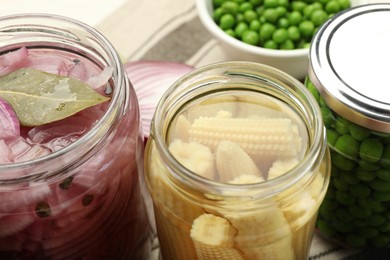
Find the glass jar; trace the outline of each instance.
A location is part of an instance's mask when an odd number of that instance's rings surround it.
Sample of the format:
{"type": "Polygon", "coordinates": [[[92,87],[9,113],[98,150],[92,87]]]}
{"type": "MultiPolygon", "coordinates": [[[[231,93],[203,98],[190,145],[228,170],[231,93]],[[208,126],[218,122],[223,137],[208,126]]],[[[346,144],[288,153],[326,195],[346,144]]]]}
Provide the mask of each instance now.
{"type": "MultiPolygon", "coordinates": [[[[0,18],[0,58],[1,74],[18,66],[60,71],[74,69],[85,74],[101,73],[105,68],[111,68],[102,90],[110,97],[110,101],[98,106],[86,109],[61,121],[31,128],[22,127],[21,137],[13,141],[23,146],[18,147],[27,152],[17,156],[31,156],[31,160],[18,161],[21,157],[13,158],[13,162],[0,164],[0,259],[148,259],[150,250],[150,223],[147,216],[143,195],[143,139],[140,133],[140,121],[138,104],[135,92],[127,78],[119,58],[113,47],[102,35],[92,28],[75,20],[59,16],[33,14],[29,15],[17,15],[0,18]],[[34,151],[45,152],[38,158],[31,155],[34,151]],[[92,122],[90,127],[85,121],[92,122]],[[48,152],[49,147],[53,150],[48,152]]],[[[4,157],[4,146],[0,148],[4,157]]]]}
{"type": "Polygon", "coordinates": [[[188,74],[180,79],[165,93],[157,106],[145,152],[145,167],[146,181],[153,200],[155,217],[162,259],[176,260],[209,259],[307,259],[319,206],[323,199],[329,181],[330,167],[325,133],[318,106],[313,98],[300,82],[285,73],[264,65],[247,62],[225,62],[206,66],[188,74]]]}
{"type": "Polygon", "coordinates": [[[319,212],[318,229],[321,234],[348,247],[388,247],[390,243],[390,136],[390,94],[387,90],[390,34],[390,4],[372,4],[355,7],[334,17],[319,30],[313,41],[310,52],[310,61],[309,76],[306,80],[306,85],[319,102],[327,131],[327,140],[331,151],[332,165],[331,179],[329,189],[319,212]]]}

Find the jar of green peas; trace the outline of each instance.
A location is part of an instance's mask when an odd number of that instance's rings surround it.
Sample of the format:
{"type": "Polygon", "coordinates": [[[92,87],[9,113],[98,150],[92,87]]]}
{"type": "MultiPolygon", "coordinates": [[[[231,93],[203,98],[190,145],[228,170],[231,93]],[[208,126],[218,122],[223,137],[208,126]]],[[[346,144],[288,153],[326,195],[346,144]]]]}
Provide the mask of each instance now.
{"type": "Polygon", "coordinates": [[[330,184],[325,199],[320,208],[317,227],[320,234],[340,242],[349,247],[388,247],[390,243],[390,96],[388,75],[390,71],[390,4],[370,4],[352,8],[335,16],[322,26],[313,39],[309,57],[309,74],[304,83],[318,101],[327,130],[327,139],[331,152],[332,171],[330,184]]]}

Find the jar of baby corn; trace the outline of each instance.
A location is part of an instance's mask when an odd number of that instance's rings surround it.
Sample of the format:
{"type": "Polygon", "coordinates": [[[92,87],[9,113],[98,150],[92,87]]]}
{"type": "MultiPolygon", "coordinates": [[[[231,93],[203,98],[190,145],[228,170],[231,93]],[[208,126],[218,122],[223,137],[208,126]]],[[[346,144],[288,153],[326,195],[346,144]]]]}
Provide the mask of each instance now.
{"type": "Polygon", "coordinates": [[[261,64],[245,62],[224,62],[206,66],[196,70],[179,79],[163,96],[156,109],[145,153],[145,168],[146,180],[153,202],[161,255],[163,260],[196,259],[276,259],[307,259],[319,207],[323,199],[329,182],[330,166],[325,133],[320,111],[315,99],[301,83],[283,72],[261,64]]]}

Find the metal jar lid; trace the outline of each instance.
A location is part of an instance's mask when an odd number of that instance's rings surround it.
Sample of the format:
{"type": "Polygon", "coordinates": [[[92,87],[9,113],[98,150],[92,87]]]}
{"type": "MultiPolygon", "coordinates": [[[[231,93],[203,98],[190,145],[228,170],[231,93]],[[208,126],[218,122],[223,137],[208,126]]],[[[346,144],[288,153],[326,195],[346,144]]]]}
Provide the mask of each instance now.
{"type": "Polygon", "coordinates": [[[331,109],[345,118],[359,125],[375,131],[390,133],[390,4],[371,4],[354,7],[336,15],[325,23],[318,31],[312,41],[309,56],[309,77],[331,109]]]}

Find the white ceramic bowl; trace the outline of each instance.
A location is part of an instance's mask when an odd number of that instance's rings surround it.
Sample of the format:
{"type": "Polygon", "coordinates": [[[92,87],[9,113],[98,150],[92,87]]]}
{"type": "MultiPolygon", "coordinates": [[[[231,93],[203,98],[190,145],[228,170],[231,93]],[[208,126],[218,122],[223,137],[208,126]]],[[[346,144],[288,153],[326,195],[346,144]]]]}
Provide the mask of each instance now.
{"type": "Polygon", "coordinates": [[[196,0],[197,9],[199,17],[203,24],[208,30],[221,44],[221,45],[232,60],[239,60],[252,61],[261,63],[272,66],[286,72],[296,78],[301,80],[306,76],[308,69],[308,57],[309,49],[279,50],[267,49],[245,43],[228,35],[221,29],[217,25],[212,18],[213,9],[212,4],[212,0],[196,0]]]}

